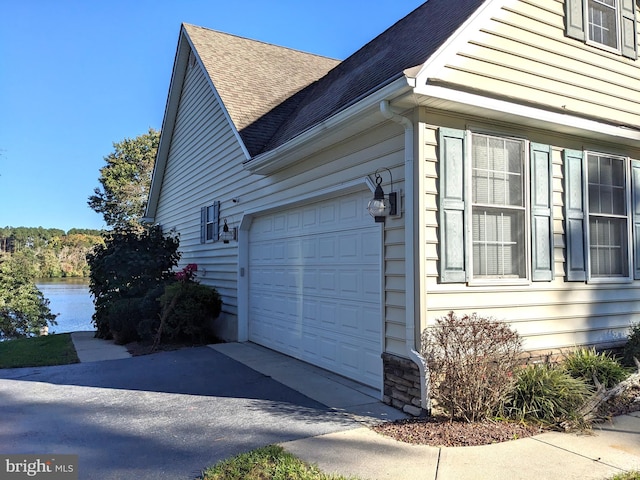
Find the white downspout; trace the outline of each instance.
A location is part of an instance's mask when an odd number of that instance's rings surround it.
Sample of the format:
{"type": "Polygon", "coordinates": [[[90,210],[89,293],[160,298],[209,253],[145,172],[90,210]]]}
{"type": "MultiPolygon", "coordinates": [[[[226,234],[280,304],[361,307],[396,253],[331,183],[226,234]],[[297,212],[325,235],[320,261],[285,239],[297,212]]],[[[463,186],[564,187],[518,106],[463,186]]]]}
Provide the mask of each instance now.
{"type": "Polygon", "coordinates": [[[430,409],[427,392],[425,360],[416,349],[415,320],[416,313],[415,302],[415,262],[414,237],[415,229],[414,206],[414,128],[412,120],[393,111],[388,100],[380,101],[380,110],[384,117],[404,126],[405,130],[405,240],[405,272],[406,282],[405,291],[406,331],[405,335],[407,352],[411,360],[418,366],[420,374],[421,396],[421,408],[428,413],[430,409]]]}

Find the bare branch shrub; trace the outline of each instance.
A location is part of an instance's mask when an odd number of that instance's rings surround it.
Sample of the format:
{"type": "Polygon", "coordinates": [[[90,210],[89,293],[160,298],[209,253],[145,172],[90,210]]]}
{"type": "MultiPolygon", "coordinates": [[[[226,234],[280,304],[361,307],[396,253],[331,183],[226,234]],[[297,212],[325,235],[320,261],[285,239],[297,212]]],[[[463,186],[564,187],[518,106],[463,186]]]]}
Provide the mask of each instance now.
{"type": "Polygon", "coordinates": [[[488,317],[480,317],[475,313],[458,317],[452,311],[446,316],[437,319],[434,325],[426,328],[422,334],[422,354],[427,364],[431,396],[451,419],[463,419],[471,423],[496,414],[503,400],[514,384],[515,378],[514,370],[519,366],[522,343],[520,336],[507,324],[488,317]]]}

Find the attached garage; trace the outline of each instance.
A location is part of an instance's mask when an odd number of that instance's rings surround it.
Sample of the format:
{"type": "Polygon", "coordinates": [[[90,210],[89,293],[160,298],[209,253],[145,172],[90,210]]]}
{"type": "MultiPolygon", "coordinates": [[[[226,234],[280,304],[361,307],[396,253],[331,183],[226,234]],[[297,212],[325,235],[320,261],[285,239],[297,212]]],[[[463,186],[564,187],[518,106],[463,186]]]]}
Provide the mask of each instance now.
{"type": "Polygon", "coordinates": [[[377,388],[382,386],[381,257],[381,228],[373,222],[365,209],[372,192],[363,191],[294,207],[253,218],[249,234],[249,340],[377,388]]]}

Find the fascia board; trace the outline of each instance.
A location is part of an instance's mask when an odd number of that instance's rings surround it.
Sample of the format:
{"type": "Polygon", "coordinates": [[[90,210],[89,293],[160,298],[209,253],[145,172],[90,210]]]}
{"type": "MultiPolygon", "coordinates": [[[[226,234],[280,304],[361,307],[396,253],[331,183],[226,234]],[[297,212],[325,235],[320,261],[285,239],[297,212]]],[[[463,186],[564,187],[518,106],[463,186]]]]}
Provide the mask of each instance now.
{"type": "Polygon", "coordinates": [[[390,100],[411,90],[413,86],[405,76],[401,77],[371,94],[342,111],[308,129],[279,147],[259,155],[248,161],[244,162],[243,167],[251,173],[263,175],[272,173],[293,163],[303,156],[305,149],[314,150],[318,142],[339,130],[350,122],[375,108],[375,113],[380,114],[378,104],[383,100],[390,100]]]}
{"type": "Polygon", "coordinates": [[[426,85],[429,78],[437,77],[446,64],[460,49],[464,45],[469,42],[481,27],[493,16],[501,9],[511,3],[516,3],[516,0],[487,0],[484,4],[477,9],[429,58],[422,66],[416,76],[416,81],[418,85],[426,85]]]}
{"type": "Polygon", "coordinates": [[[615,143],[622,143],[633,146],[640,142],[640,130],[621,126],[614,125],[573,115],[555,112],[535,107],[519,104],[445,87],[432,85],[419,85],[413,90],[417,95],[449,101],[513,116],[523,119],[536,121],[543,128],[563,127],[563,131],[570,131],[576,135],[587,135],[595,133],[615,143]]]}
{"type": "Polygon", "coordinates": [[[183,26],[181,27],[178,44],[172,72],[162,125],[159,143],[146,210],[145,217],[153,221],[155,216],[169,151],[171,139],[173,135],[179,102],[184,81],[189,55],[189,46],[186,40],[186,33],[183,26]]]}

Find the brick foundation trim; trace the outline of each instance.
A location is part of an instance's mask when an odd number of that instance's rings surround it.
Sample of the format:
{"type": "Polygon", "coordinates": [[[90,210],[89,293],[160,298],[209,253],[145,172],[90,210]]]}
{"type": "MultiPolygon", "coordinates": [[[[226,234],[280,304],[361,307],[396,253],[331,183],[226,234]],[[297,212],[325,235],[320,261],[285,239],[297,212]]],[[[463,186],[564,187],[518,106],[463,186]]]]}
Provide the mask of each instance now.
{"type": "Polygon", "coordinates": [[[383,403],[394,407],[410,415],[418,417],[428,415],[427,411],[421,407],[421,384],[420,371],[417,365],[409,359],[386,353],[382,353],[384,381],[383,403]]]}

